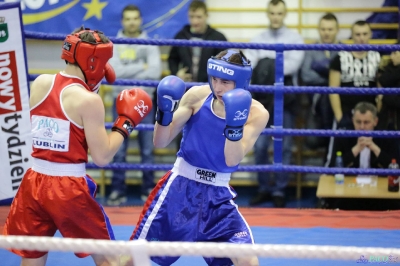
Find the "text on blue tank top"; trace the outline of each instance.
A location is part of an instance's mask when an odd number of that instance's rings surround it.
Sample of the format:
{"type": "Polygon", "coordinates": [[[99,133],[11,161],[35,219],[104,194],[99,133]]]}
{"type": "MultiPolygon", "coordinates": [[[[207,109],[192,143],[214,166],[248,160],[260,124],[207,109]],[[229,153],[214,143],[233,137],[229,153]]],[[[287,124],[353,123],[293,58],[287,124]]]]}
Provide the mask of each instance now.
{"type": "Polygon", "coordinates": [[[180,148],[177,154],[190,164],[197,167],[213,170],[219,172],[230,173],[237,170],[238,166],[230,167],[226,165],[224,153],[225,137],[223,134],[226,123],[224,118],[216,116],[212,110],[213,97],[211,92],[196,114],[191,117],[183,128],[183,135],[180,148]]]}

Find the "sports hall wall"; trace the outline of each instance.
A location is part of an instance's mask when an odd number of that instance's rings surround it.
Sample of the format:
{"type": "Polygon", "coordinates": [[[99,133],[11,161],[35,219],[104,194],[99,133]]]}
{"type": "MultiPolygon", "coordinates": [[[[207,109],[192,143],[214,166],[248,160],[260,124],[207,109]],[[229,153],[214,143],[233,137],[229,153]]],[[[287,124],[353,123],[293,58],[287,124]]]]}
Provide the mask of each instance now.
{"type": "MultiPolygon", "coordinates": [[[[341,40],[349,38],[350,34],[349,26],[358,19],[366,19],[372,12],[349,12],[344,10],[353,9],[380,8],[385,0],[286,0],[287,6],[289,11],[285,23],[289,27],[294,29],[300,31],[306,42],[318,39],[318,33],[315,27],[319,18],[326,12],[308,12],[309,8],[316,9],[332,8],[336,10],[335,15],[337,16],[342,27],[338,36],[341,40]]],[[[265,10],[268,0],[257,0],[253,1],[243,0],[206,0],[209,10],[209,23],[216,28],[225,34],[229,41],[242,42],[246,42],[265,28],[268,23],[265,10]],[[239,11],[229,11],[233,9],[242,9],[239,11]]],[[[60,42],[50,41],[38,41],[28,40],[27,44],[28,66],[31,73],[52,72],[56,71],[64,67],[64,63],[59,59],[60,55],[60,42]]],[[[168,48],[163,47],[161,51],[165,54],[168,48]]],[[[119,20],[121,18],[117,17],[115,19],[119,20]]]]}
{"type": "MultiPolygon", "coordinates": [[[[315,10],[332,8],[332,12],[336,15],[341,25],[348,28],[341,28],[338,37],[340,39],[348,39],[350,35],[350,31],[348,27],[357,20],[365,19],[372,14],[369,12],[349,12],[348,10],[354,9],[377,8],[381,8],[385,0],[284,0],[289,11],[285,21],[286,26],[299,30],[302,36],[307,40],[314,40],[318,39],[318,33],[316,29],[308,27],[317,25],[319,18],[327,11],[313,12],[306,11],[311,9],[315,10]]],[[[265,12],[253,11],[230,12],[226,11],[214,11],[212,10],[235,9],[239,9],[248,10],[265,8],[269,0],[257,0],[253,1],[239,0],[206,0],[210,12],[209,21],[211,25],[214,25],[227,36],[228,40],[244,42],[261,32],[268,22],[265,12]],[[240,29],[235,26],[240,24],[249,25],[240,29]],[[236,28],[224,28],[230,25],[236,28]],[[219,25],[224,27],[217,27],[219,25]],[[257,28],[251,27],[256,26],[257,28]]]]}

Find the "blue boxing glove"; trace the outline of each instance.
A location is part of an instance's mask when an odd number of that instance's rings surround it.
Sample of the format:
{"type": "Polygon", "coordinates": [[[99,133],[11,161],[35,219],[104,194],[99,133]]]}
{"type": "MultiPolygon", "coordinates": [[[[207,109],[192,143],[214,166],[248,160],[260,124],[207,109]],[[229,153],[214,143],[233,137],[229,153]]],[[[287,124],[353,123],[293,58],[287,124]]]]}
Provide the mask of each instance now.
{"type": "Polygon", "coordinates": [[[185,92],[186,88],[185,84],[183,80],[176,76],[171,75],[162,79],[159,83],[157,89],[157,105],[156,120],[158,124],[164,126],[168,126],[172,121],[173,113],[177,108],[179,100],[180,100],[185,92]]]}
{"type": "Polygon", "coordinates": [[[325,58],[321,60],[313,61],[311,64],[311,69],[318,73],[321,77],[328,78],[329,76],[329,70],[330,60],[329,58],[325,58]]]}
{"type": "Polygon", "coordinates": [[[248,118],[249,113],[252,100],[251,94],[247,90],[241,89],[234,89],[223,94],[222,99],[224,103],[226,116],[226,126],[224,130],[224,134],[227,139],[231,141],[239,141],[243,136],[243,128],[248,118]]]}

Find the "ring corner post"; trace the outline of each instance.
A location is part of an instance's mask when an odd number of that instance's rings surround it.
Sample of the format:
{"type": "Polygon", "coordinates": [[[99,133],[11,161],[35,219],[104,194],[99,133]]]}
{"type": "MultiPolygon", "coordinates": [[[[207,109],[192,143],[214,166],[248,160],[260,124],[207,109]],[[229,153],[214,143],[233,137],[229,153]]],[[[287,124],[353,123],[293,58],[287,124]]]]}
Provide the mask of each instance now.
{"type": "MultiPolygon", "coordinates": [[[[283,126],[284,90],[283,92],[284,86],[284,44],[277,44],[275,49],[276,53],[275,68],[275,82],[274,87],[275,85],[274,94],[274,131],[280,133],[282,132],[283,126]]],[[[274,158],[273,165],[282,165],[283,142],[283,138],[282,133],[278,135],[273,135],[274,139],[274,158]]]]}

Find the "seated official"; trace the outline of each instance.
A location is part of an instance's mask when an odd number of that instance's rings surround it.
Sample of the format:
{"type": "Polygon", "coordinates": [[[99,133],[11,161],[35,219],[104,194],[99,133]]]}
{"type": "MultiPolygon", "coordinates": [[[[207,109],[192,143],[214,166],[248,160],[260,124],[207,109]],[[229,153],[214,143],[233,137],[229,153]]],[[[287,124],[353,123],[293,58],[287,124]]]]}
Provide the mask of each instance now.
{"type": "MultiPolygon", "coordinates": [[[[331,167],[335,166],[336,155],[337,151],[341,151],[342,153],[344,167],[353,168],[388,168],[391,161],[394,158],[398,160],[398,152],[397,145],[393,145],[393,140],[386,138],[377,138],[361,136],[359,137],[353,137],[347,138],[337,137],[334,142],[332,158],[329,165],[331,167]]],[[[374,130],[378,122],[377,109],[373,104],[366,102],[360,102],[354,107],[352,119],[354,130],[362,130],[369,131],[374,130]]]]}
{"type": "MultiPolygon", "coordinates": [[[[331,167],[335,166],[336,155],[337,151],[341,151],[342,153],[344,167],[351,168],[388,168],[392,158],[398,159],[398,146],[393,144],[395,140],[387,138],[376,138],[362,136],[358,137],[343,138],[339,137],[335,138],[332,159],[329,165],[331,167]]],[[[400,201],[396,199],[370,198],[327,198],[321,199],[318,205],[322,208],[348,210],[396,210],[400,209],[400,201]]],[[[377,108],[373,104],[366,102],[359,102],[353,110],[352,121],[354,128],[349,128],[356,130],[373,131],[378,123],[377,108]]]]}

